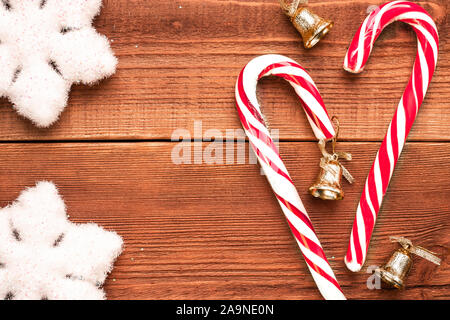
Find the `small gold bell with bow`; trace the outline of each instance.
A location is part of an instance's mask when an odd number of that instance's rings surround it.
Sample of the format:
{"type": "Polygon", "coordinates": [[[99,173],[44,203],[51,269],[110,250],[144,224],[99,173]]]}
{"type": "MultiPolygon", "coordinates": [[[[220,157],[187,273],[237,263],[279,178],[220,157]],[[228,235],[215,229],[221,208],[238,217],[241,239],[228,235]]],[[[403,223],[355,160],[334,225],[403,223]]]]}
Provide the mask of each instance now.
{"type": "Polygon", "coordinates": [[[320,161],[320,171],[316,182],[309,188],[309,192],[315,197],[325,200],[342,200],[344,197],[344,192],[342,188],[342,175],[346,178],[349,183],[353,183],[354,179],[347,169],[340,163],[339,159],[342,158],[346,160],[351,160],[352,158],[351,154],[346,152],[336,152],[335,150],[336,142],[339,130],[339,123],[336,117],[332,117],[337,124],[336,135],[332,142],[332,155],[326,149],[326,140],[319,140],[319,147],[323,155],[320,161]]]}
{"type": "Polygon", "coordinates": [[[305,7],[300,7],[300,3],[308,3],[304,0],[279,0],[282,8],[286,15],[290,17],[292,23],[302,36],[304,47],[308,49],[313,47],[316,44],[329,32],[333,25],[332,21],[324,19],[313,13],[305,7]]]}
{"type": "Polygon", "coordinates": [[[397,249],[386,264],[376,270],[376,272],[384,282],[398,289],[403,289],[405,284],[405,280],[413,264],[412,253],[438,265],[440,265],[441,261],[434,253],[424,248],[418,246],[414,246],[410,240],[402,237],[390,237],[392,242],[398,242],[401,246],[401,248],[397,249]]]}

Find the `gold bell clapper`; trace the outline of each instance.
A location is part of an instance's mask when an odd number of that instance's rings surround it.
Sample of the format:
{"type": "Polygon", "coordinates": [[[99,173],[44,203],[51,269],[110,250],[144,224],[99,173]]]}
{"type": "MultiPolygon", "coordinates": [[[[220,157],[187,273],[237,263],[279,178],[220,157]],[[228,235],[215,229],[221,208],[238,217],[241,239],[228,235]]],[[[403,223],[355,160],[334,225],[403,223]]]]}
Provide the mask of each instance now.
{"type": "Polygon", "coordinates": [[[325,200],[342,200],[344,197],[344,192],[342,188],[342,177],[343,175],[350,184],[354,182],[354,179],[347,169],[340,163],[339,159],[351,160],[352,158],[351,154],[346,152],[336,152],[336,143],[339,130],[339,123],[336,117],[332,118],[337,124],[336,134],[332,141],[332,153],[330,154],[326,149],[326,140],[319,140],[319,148],[322,153],[322,157],[320,161],[320,169],[318,177],[315,183],[309,188],[309,192],[315,197],[325,200]]]}
{"type": "Polygon", "coordinates": [[[333,25],[332,21],[324,19],[315,14],[306,8],[299,5],[309,2],[304,0],[279,0],[282,8],[286,15],[290,17],[291,21],[302,37],[305,48],[309,49],[315,45],[329,32],[333,25]]]}
{"type": "Polygon", "coordinates": [[[434,253],[424,248],[418,246],[414,246],[411,241],[403,237],[390,237],[391,242],[396,242],[400,244],[401,248],[397,249],[386,264],[375,271],[380,277],[382,281],[398,289],[403,289],[405,285],[405,280],[413,264],[412,254],[419,256],[437,265],[440,265],[441,261],[434,253]]]}

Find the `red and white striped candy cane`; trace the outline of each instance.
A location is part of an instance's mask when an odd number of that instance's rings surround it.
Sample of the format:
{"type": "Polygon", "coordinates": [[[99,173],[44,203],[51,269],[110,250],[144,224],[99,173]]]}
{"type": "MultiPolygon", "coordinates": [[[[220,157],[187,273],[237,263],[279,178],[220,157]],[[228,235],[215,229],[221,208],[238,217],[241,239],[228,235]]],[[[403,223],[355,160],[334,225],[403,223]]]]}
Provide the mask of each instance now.
{"type": "Polygon", "coordinates": [[[436,26],[429,14],[417,4],[405,1],[393,1],[380,6],[367,17],[356,34],[348,50],[344,64],[344,69],[357,74],[362,71],[369,57],[375,41],[385,27],[395,21],[401,21],[410,25],[416,31],[418,42],[418,50],[412,74],[388,129],[387,134],[379,150],[369,174],[360,200],[351,234],[349,246],[345,260],[347,266],[350,270],[355,272],[360,270],[365,261],[370,240],[381,204],[388,187],[393,171],[427,90],[436,66],[438,54],[438,34],[436,26]]]}
{"type": "Polygon", "coordinates": [[[240,73],[236,86],[236,100],[239,116],[250,143],[287,219],[289,225],[302,252],[308,267],[323,297],[327,299],[345,299],[343,294],[331,268],[296,189],[275,145],[272,140],[260,109],[256,94],[257,81],[265,76],[274,75],[285,79],[292,85],[300,99],[317,139],[330,139],[335,136],[335,131],[317,88],[308,73],[296,62],[286,57],[279,55],[264,55],[251,60],[240,73]]]}

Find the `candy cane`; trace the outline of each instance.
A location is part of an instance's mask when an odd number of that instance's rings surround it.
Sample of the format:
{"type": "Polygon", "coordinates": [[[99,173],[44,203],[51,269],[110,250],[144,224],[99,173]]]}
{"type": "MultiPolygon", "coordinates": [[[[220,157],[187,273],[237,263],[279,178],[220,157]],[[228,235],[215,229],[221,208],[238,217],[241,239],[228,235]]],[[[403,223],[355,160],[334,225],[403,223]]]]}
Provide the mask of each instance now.
{"type": "Polygon", "coordinates": [[[350,72],[357,73],[362,71],[369,57],[375,41],[385,27],[395,21],[401,21],[411,25],[417,34],[418,42],[418,50],[411,77],[401,99],[369,174],[360,200],[351,234],[349,246],[345,260],[347,267],[352,271],[359,271],[365,261],[370,240],[378,213],[384,196],[387,190],[393,171],[427,90],[436,66],[438,53],[438,34],[435,23],[427,12],[417,4],[405,1],[392,1],[381,6],[371,13],[365,20],[356,34],[347,53],[343,68],[350,72]]]}
{"type": "Polygon", "coordinates": [[[315,134],[318,139],[329,139],[334,137],[335,132],[321,97],[312,79],[302,67],[294,61],[286,57],[278,55],[264,55],[256,58],[249,62],[239,75],[236,86],[236,100],[239,116],[250,143],[286,217],[290,228],[302,252],[308,267],[323,297],[327,299],[345,299],[339,285],[329,264],[300,198],[288,172],[282,161],[277,148],[271,138],[260,109],[256,94],[257,81],[266,76],[275,75],[285,79],[294,87],[295,91],[300,98],[306,114],[315,134]]]}

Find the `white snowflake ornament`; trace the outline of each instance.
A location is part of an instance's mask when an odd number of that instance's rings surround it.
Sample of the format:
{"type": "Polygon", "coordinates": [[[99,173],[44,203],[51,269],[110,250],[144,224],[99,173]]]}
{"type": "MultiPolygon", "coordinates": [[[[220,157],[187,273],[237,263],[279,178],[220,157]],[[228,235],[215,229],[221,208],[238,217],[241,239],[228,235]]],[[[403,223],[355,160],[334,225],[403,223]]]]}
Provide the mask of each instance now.
{"type": "Polygon", "coordinates": [[[66,105],[70,88],[73,83],[91,84],[113,74],[116,69],[117,61],[111,49],[107,38],[97,33],[92,26],[92,19],[100,12],[101,0],[0,0],[0,96],[8,97],[19,114],[29,119],[39,127],[47,127],[55,122],[66,105]]]}
{"type": "Polygon", "coordinates": [[[94,224],[74,224],[67,220],[65,205],[54,184],[47,182],[39,182],[36,186],[23,191],[15,203],[0,210],[0,299],[34,300],[39,299],[61,300],[74,299],[92,300],[105,299],[105,294],[101,287],[110,271],[115,260],[121,252],[123,243],[122,238],[114,232],[109,232],[94,224]]]}

